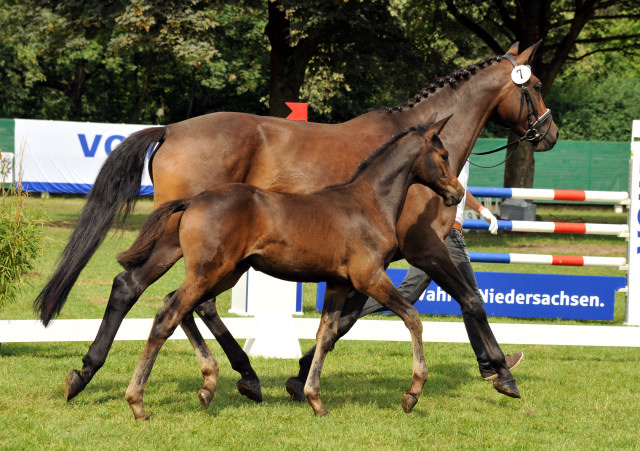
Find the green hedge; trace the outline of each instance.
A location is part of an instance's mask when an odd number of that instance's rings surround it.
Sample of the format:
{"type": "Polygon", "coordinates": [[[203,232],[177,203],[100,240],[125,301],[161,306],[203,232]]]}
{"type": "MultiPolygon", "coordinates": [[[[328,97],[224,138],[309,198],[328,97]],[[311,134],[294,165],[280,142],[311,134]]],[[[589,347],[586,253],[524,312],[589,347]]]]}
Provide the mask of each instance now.
{"type": "Polygon", "coordinates": [[[40,227],[41,223],[40,212],[31,213],[26,211],[24,201],[27,195],[19,189],[12,188],[8,190],[2,190],[0,201],[0,310],[6,303],[15,301],[17,292],[22,282],[24,274],[31,269],[35,258],[39,250],[42,235],[40,227]]]}

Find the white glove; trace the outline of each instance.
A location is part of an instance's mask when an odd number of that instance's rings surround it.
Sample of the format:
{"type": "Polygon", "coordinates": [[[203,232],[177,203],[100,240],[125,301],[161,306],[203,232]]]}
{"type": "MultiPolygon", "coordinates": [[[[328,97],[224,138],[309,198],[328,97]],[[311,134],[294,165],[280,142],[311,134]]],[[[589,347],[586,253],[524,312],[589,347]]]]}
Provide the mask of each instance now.
{"type": "Polygon", "coordinates": [[[488,229],[492,235],[496,235],[498,230],[498,226],[497,219],[491,212],[488,208],[482,207],[479,213],[482,217],[485,220],[489,223],[489,227],[488,229]]]}

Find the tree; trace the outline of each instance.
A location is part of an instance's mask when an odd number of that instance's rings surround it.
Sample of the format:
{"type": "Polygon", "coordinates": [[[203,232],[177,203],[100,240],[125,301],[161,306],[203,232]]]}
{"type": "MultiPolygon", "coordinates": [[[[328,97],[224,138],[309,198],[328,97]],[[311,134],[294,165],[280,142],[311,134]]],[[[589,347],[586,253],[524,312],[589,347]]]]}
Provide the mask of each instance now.
{"type": "MultiPolygon", "coordinates": [[[[636,0],[530,0],[526,1],[498,0],[480,2],[465,0],[445,0],[446,8],[456,22],[479,38],[488,47],[499,55],[511,42],[520,41],[521,50],[543,39],[543,43],[536,53],[531,65],[543,84],[543,96],[548,93],[565,63],[582,59],[593,54],[603,52],[623,52],[640,54],[640,34],[634,24],[640,17],[640,6],[636,0]]],[[[504,187],[532,187],[535,167],[531,146],[523,142],[505,166],[504,187]]]]}
{"type": "MultiPolygon", "coordinates": [[[[264,30],[271,44],[270,57],[269,111],[272,116],[285,116],[289,111],[284,102],[299,100],[301,88],[310,69],[317,74],[327,69],[334,74],[346,72],[346,64],[352,64],[354,72],[378,75],[383,74],[380,59],[393,58],[400,54],[408,55],[410,61],[415,61],[410,42],[404,38],[399,22],[391,14],[387,0],[348,1],[342,0],[317,0],[311,1],[269,0],[268,5],[268,22],[264,30]]],[[[335,88],[340,89],[341,77],[337,77],[335,88]]]]}

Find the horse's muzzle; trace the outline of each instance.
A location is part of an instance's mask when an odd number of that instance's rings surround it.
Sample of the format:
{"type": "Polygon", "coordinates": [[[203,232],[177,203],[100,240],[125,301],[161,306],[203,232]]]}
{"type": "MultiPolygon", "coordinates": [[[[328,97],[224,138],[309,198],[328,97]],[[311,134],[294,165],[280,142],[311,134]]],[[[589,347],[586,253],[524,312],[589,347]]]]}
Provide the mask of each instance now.
{"type": "Polygon", "coordinates": [[[449,191],[443,197],[444,204],[448,207],[453,206],[459,204],[463,197],[466,190],[460,184],[459,187],[449,191]]]}

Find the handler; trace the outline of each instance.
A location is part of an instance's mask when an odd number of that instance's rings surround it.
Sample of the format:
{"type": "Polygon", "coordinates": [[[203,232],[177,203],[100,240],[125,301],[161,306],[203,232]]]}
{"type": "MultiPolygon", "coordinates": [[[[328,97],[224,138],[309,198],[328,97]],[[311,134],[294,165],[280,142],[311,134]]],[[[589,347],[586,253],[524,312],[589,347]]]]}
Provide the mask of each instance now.
{"type": "MultiPolygon", "coordinates": [[[[459,181],[466,190],[465,195],[457,207],[455,222],[452,229],[444,241],[454,262],[466,280],[479,297],[484,299],[478,287],[462,232],[464,206],[468,207],[479,213],[489,224],[489,230],[491,234],[496,235],[498,230],[497,218],[474,197],[467,189],[469,174],[469,162],[467,161],[458,177],[459,181]]],[[[398,288],[403,297],[414,305],[432,281],[427,273],[411,265],[405,278],[398,288]]],[[[360,318],[369,314],[386,310],[383,306],[370,296],[366,302],[360,314],[360,318]]],[[[488,362],[483,362],[478,360],[481,375],[484,380],[493,380],[497,378],[498,374],[488,362]]],[[[521,351],[516,353],[505,356],[507,366],[511,371],[522,362],[524,355],[521,351]]]]}

